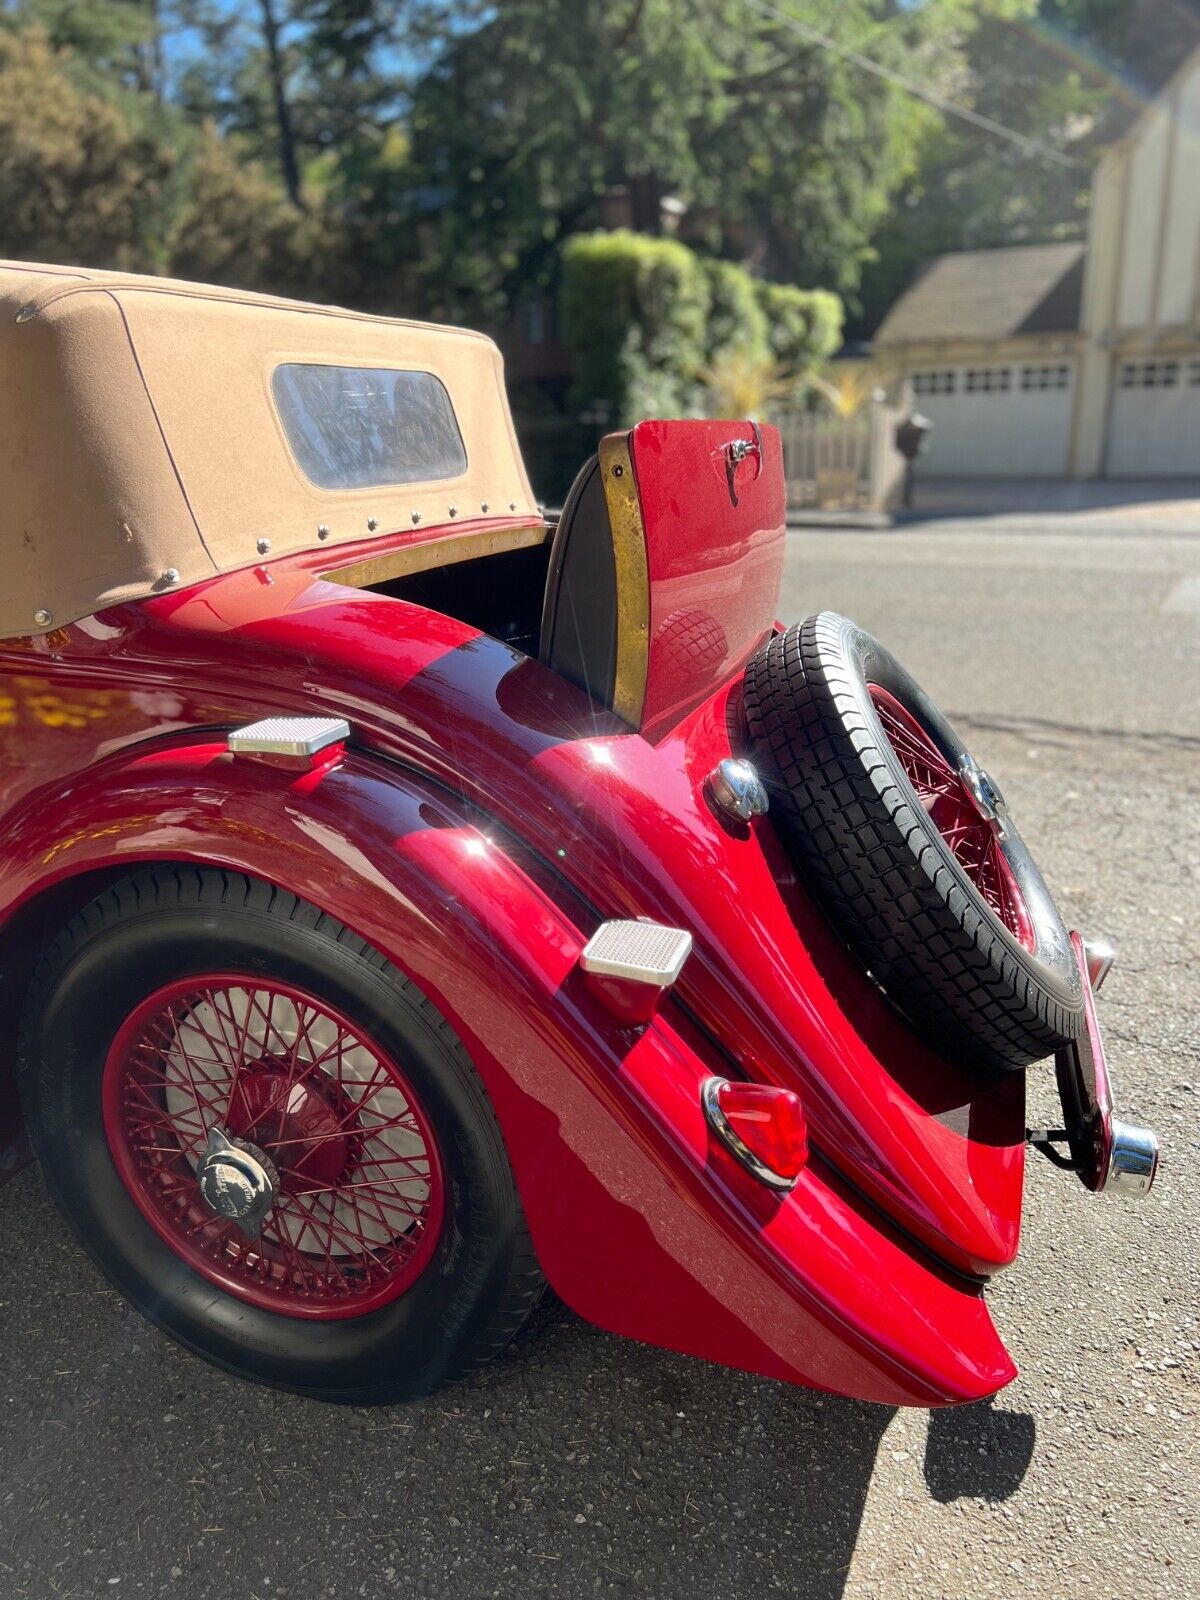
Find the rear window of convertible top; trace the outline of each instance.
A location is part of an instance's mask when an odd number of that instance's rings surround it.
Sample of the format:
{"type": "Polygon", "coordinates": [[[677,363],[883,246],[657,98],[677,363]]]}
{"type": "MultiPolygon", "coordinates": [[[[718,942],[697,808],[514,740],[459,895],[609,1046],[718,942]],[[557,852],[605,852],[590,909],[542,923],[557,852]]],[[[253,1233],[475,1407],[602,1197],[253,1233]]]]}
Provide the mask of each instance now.
{"type": "Polygon", "coordinates": [[[272,382],[275,401],[291,451],[308,480],[320,488],[342,490],[457,478],[467,468],[467,456],[449,394],[439,378],[428,372],[311,364],[282,364],[275,369],[272,382]]]}

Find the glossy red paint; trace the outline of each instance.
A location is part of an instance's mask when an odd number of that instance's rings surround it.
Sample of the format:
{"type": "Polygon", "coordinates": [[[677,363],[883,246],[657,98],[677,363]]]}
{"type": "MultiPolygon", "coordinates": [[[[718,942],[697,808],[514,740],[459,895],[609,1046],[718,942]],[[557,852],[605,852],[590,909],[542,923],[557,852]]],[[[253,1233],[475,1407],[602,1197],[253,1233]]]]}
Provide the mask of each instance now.
{"type": "Polygon", "coordinates": [[[162,1240],[195,1271],[234,1297],[282,1315],[322,1321],[363,1315],[398,1298],[428,1267],[444,1221],[446,1188],[437,1143],[419,1100],[397,1064],[324,1000],[250,973],[215,973],[183,979],[149,995],[129,1016],[109,1047],[101,1090],[105,1130],[114,1165],[135,1204],[162,1240]],[[253,1239],[206,1205],[195,1176],[213,1126],[231,1139],[245,1140],[270,1163],[276,1200],[253,1239]]]}
{"type": "Polygon", "coordinates": [[[630,979],[588,972],[585,979],[589,987],[609,1012],[620,1021],[629,1024],[645,1024],[656,1013],[667,991],[663,988],[630,979]]]}
{"type": "MultiPolygon", "coordinates": [[[[707,691],[695,705],[685,670],[652,653],[653,698],[643,738],[532,660],[448,616],[328,580],[315,553],[236,573],[28,641],[0,642],[0,922],[13,929],[38,898],[148,860],[215,862],[280,884],[321,906],[385,952],[436,1002],[464,1040],[495,1102],[539,1253],[552,1284],[582,1314],[615,1331],[760,1372],[897,1404],[978,1399],[1013,1375],[971,1274],[984,1275],[1012,1258],[1018,1242],[1024,1146],[1023,1078],[989,1083],[921,1046],[848,957],[800,885],[768,822],[732,829],[709,808],[704,782],[720,758],[739,753],[739,666],[766,628],[782,549],[773,491],[750,453],[733,465],[738,504],[727,549],[716,544],[731,427],[691,440],[712,520],[691,552],[684,508],[673,502],[651,430],[636,444],[640,487],[654,551],[654,614],[664,621],[705,590],[722,622],[722,651],[696,662],[707,691]],[[791,1195],[771,1195],[712,1140],[698,1090],[712,1075],[757,1080],[800,1095],[814,1150],[791,1195]],[[633,1028],[606,1008],[575,966],[583,942],[609,916],[644,916],[691,931],[696,944],[680,978],[649,1025],[633,1028]],[[226,755],[216,730],[282,712],[330,713],[351,722],[351,746],[305,773],[226,755]]],[[[778,443],[765,431],[763,463],[778,443]]]]}
{"type": "Polygon", "coordinates": [[[630,446],[645,534],[650,595],[648,676],[641,731],[654,740],[742,667],[771,630],[782,575],[786,511],[780,435],[773,427],[726,421],[669,422],[645,421],[631,430],[630,446]]]}
{"type": "Polygon", "coordinates": [[[1014,1369],[994,1331],[980,1290],[917,1252],[819,1159],[810,1164],[789,1196],[772,1196],[715,1145],[700,1107],[699,1088],[716,1066],[711,1043],[680,1014],[661,1014],[645,1029],[622,1028],[593,997],[576,963],[586,934],[522,866],[520,846],[478,827],[455,798],[398,767],[355,752],[314,780],[228,757],[221,742],[161,740],[98,760],[51,811],[29,803],[11,820],[4,857],[3,893],[10,908],[69,874],[151,859],[213,863],[281,882],[338,914],[396,961],[451,1019],[483,1077],[501,1123],[541,1260],[554,1286],[579,1313],[614,1331],[750,1370],[892,1404],[939,1404],[980,1398],[1012,1379],[1014,1369]]]}
{"type": "Polygon", "coordinates": [[[800,1092],[815,1144],[900,1224],[955,1267],[982,1275],[1011,1260],[1017,1249],[1024,1154],[1023,1078],[1015,1074],[996,1084],[932,1054],[914,1038],[852,962],[802,889],[772,829],[759,823],[742,836],[725,830],[708,807],[703,781],[722,757],[736,751],[738,679],[726,684],[652,746],[538,664],[452,619],[380,595],[354,592],[281,562],[268,588],[252,572],[235,574],[74,628],[59,671],[34,681],[58,687],[52,703],[71,708],[72,726],[27,742],[23,763],[0,768],[0,782],[53,786],[106,750],[165,726],[228,725],[274,711],[323,710],[350,718],[357,739],[430,774],[534,845],[601,915],[645,915],[692,932],[696,945],[676,988],[745,1073],[800,1092]]]}

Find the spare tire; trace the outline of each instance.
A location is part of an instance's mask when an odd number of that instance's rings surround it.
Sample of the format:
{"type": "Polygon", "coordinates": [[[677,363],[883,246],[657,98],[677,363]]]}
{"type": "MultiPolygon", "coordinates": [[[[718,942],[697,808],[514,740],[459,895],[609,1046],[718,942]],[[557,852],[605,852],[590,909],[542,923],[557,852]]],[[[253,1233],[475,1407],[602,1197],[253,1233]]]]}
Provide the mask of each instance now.
{"type": "Polygon", "coordinates": [[[997,788],[973,759],[947,719],[886,649],[847,619],[827,611],[774,636],[746,668],[744,702],[749,750],[771,795],[773,820],[819,904],[879,985],[927,1041],[942,1051],[987,1067],[1018,1069],[1052,1053],[1082,1027],[1083,988],[1066,929],[997,788]]]}

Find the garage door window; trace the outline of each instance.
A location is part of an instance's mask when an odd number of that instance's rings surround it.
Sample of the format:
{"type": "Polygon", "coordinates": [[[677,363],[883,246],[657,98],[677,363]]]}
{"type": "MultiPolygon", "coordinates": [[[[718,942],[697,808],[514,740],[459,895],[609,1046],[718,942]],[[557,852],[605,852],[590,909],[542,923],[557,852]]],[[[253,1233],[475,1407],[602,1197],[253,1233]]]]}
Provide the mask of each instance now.
{"type": "Polygon", "coordinates": [[[915,372],[910,376],[914,394],[924,396],[956,393],[957,372],[953,369],[941,369],[927,371],[915,372]]]}
{"type": "Polygon", "coordinates": [[[1175,388],[1179,380],[1179,361],[1147,360],[1124,363],[1121,368],[1119,382],[1121,388],[1175,388]]]}
{"type": "Polygon", "coordinates": [[[1002,393],[1010,391],[1012,374],[1010,368],[967,368],[965,375],[965,392],[970,393],[1002,393]]]}
{"type": "Polygon", "coordinates": [[[1022,367],[1020,375],[1020,387],[1023,392],[1068,389],[1070,381],[1070,367],[1066,364],[1047,364],[1022,367]]]}

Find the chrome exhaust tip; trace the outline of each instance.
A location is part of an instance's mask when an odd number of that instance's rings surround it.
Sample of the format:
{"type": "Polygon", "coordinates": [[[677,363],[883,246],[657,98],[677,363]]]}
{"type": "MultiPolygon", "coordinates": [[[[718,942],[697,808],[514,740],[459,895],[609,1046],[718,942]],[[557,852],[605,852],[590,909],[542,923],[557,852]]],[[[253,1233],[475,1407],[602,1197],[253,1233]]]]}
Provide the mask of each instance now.
{"type": "Polygon", "coordinates": [[[1111,1120],[1111,1151],[1104,1188],[1134,1198],[1148,1194],[1154,1183],[1159,1165],[1159,1141],[1152,1130],[1124,1122],[1114,1116],[1111,1120]]]}

